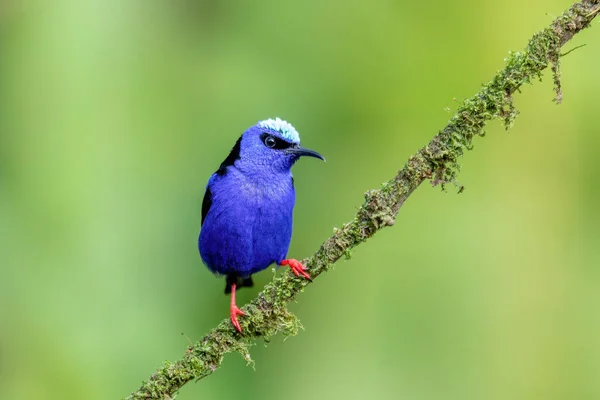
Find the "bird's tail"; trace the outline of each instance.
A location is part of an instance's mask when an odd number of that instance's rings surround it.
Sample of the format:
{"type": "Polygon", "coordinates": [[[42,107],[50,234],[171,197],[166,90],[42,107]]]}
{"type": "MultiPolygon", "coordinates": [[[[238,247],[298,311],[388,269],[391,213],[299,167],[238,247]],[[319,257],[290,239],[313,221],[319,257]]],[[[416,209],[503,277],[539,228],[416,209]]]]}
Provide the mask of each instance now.
{"type": "Polygon", "coordinates": [[[233,273],[234,274],[228,274],[226,279],[226,283],[225,294],[230,294],[231,292],[232,285],[235,284],[237,289],[244,287],[253,287],[254,284],[251,276],[243,277],[237,274],[233,273]]]}

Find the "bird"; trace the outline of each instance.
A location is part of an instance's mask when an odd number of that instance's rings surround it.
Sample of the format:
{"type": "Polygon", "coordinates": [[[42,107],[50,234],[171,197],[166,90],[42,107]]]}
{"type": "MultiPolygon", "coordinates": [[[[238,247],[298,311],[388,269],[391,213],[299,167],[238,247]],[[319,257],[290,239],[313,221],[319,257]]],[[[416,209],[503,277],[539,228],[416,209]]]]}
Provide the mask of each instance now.
{"type": "Polygon", "coordinates": [[[317,152],[300,146],[300,138],[297,131],[290,123],[277,117],[260,121],[243,132],[225,159],[208,180],[202,204],[201,228],[198,238],[198,247],[202,261],[213,274],[226,277],[225,294],[231,294],[230,305],[230,321],[237,331],[242,332],[238,317],[245,315],[236,304],[235,295],[237,289],[253,286],[252,275],[274,264],[290,267],[294,274],[312,280],[306,269],[298,260],[287,258],[292,235],[293,211],[295,204],[295,189],[291,168],[302,156],[312,157],[325,161],[324,157],[317,152]]]}

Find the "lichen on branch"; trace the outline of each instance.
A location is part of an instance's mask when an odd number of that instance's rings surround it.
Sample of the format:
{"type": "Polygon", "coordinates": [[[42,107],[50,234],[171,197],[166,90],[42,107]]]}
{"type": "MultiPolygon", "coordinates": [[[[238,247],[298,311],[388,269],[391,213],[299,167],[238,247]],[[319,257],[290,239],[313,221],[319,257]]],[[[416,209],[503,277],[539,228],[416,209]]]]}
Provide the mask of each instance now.
{"type": "MultiPolygon", "coordinates": [[[[313,279],[330,269],[333,264],[342,257],[348,257],[352,249],[369,238],[382,228],[393,225],[399,209],[411,194],[423,181],[430,180],[433,185],[455,184],[460,167],[459,160],[466,150],[472,149],[472,139],[477,136],[483,136],[486,123],[493,119],[501,119],[507,129],[511,127],[518,114],[513,102],[513,95],[525,84],[541,79],[542,71],[551,66],[557,103],[561,103],[562,97],[559,64],[561,47],[577,33],[589,26],[591,21],[600,13],[600,0],[585,0],[575,4],[552,22],[550,26],[533,36],[524,50],[510,53],[505,60],[506,64],[477,94],[463,101],[450,121],[430,142],[427,146],[412,155],[395,177],[378,189],[366,192],[365,201],[352,220],[334,231],[333,235],[321,245],[314,255],[302,261],[308,266],[313,279]]],[[[173,399],[180,388],[189,381],[202,379],[219,368],[225,354],[231,352],[238,352],[250,363],[249,346],[259,338],[268,339],[279,332],[288,335],[295,335],[301,325],[298,320],[286,307],[310,281],[298,279],[289,272],[274,278],[254,300],[242,308],[246,315],[241,321],[243,330],[241,334],[232,327],[228,319],[223,321],[198,342],[190,346],[180,360],[166,363],[126,399],[173,399]]]]}

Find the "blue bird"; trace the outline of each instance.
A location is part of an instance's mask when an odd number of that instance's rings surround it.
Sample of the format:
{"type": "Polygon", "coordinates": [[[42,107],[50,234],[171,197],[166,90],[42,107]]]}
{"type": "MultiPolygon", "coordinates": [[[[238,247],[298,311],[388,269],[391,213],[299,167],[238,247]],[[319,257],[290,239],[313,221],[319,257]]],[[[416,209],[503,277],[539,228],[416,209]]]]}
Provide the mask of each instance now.
{"type": "Polygon", "coordinates": [[[202,261],[214,274],[226,276],[225,294],[231,293],[230,318],[235,328],[241,332],[241,328],[237,317],[245,314],[236,306],[235,295],[237,288],[253,286],[251,275],[266,268],[273,263],[290,266],[296,276],[310,277],[301,263],[294,259],[286,259],[292,235],[293,211],[295,203],[295,191],[291,168],[301,156],[310,156],[326,161],[319,153],[300,147],[300,138],[295,128],[286,121],[276,118],[258,122],[243,133],[217,171],[209,178],[202,205],[202,219],[198,245],[202,261]]]}

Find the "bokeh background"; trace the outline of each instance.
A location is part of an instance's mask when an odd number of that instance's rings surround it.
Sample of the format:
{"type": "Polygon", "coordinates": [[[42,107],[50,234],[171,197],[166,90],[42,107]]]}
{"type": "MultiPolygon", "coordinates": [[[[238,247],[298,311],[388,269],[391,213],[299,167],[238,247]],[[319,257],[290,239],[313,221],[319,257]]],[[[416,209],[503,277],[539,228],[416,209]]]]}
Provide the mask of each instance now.
{"type": "MultiPolygon", "coordinates": [[[[1,1],[0,8],[0,399],[104,399],[125,397],[165,361],[181,357],[190,340],[196,340],[228,315],[228,298],[223,295],[224,282],[212,276],[201,263],[196,247],[204,185],[244,129],[263,118],[279,116],[296,124],[305,145],[326,155],[326,164],[307,158],[294,167],[298,196],[291,256],[301,258],[310,254],[361,205],[364,192],[391,178],[404,161],[445,125],[458,101],[475,93],[501,66],[509,50],[521,50],[529,38],[572,4],[566,0],[502,1],[280,1],[105,0],[1,1]]],[[[515,98],[521,115],[508,133],[495,121],[464,159],[460,181],[467,189],[459,195],[423,184],[403,207],[395,227],[384,230],[308,288],[291,307],[306,327],[299,336],[253,347],[254,370],[237,354],[228,355],[215,375],[182,388],[180,399],[550,399],[600,399],[600,213],[598,108],[600,100],[600,28],[597,22],[564,48],[588,44],[563,59],[564,105],[554,105],[550,74],[515,98]]],[[[269,269],[256,276],[257,287],[239,292],[239,303],[249,302],[274,273],[269,269]]]]}

